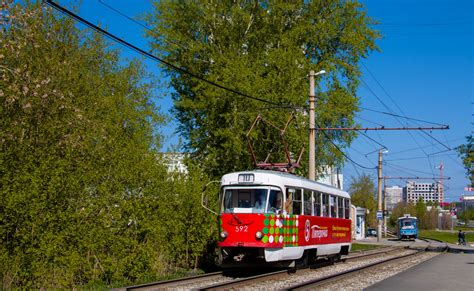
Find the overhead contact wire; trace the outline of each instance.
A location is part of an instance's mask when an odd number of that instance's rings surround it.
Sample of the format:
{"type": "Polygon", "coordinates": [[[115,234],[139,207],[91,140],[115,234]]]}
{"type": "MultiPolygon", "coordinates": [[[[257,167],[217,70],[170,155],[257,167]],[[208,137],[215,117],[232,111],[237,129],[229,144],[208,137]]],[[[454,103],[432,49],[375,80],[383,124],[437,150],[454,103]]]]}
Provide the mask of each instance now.
{"type": "MultiPolygon", "coordinates": [[[[46,3],[55,9],[70,17],[79,22],[104,35],[113,40],[149,58],[165,65],[181,73],[186,74],[192,77],[202,81],[206,83],[224,90],[246,98],[270,104],[277,106],[285,106],[284,104],[277,103],[272,101],[253,96],[243,93],[231,88],[226,87],[217,83],[206,79],[198,75],[164,60],[118,37],[95,25],[76,14],[50,0],[45,0],[46,3]]],[[[292,105],[285,105],[290,106],[292,105]]]]}

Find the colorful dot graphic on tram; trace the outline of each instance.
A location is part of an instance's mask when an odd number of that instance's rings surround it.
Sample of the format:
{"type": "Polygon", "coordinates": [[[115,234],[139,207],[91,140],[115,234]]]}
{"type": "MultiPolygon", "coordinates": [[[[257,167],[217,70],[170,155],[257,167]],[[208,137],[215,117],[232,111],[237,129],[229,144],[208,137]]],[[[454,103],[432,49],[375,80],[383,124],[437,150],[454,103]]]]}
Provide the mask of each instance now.
{"type": "Polygon", "coordinates": [[[275,244],[276,243],[282,243],[286,246],[298,246],[298,221],[299,215],[286,215],[264,214],[264,219],[263,224],[264,226],[262,230],[263,234],[262,242],[265,243],[275,244]]]}

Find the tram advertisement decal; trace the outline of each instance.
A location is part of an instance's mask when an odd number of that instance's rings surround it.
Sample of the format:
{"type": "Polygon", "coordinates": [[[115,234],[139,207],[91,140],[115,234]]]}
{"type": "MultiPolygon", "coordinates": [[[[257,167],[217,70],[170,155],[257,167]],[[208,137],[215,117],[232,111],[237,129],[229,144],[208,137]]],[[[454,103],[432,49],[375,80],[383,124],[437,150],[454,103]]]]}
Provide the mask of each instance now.
{"type": "Polygon", "coordinates": [[[220,222],[220,228],[228,232],[228,238],[218,244],[222,246],[234,246],[238,245],[243,246],[285,247],[344,242],[350,242],[350,220],[333,218],[299,215],[252,214],[222,214],[220,222]],[[255,233],[260,230],[263,235],[260,241],[255,238],[255,233]]]}

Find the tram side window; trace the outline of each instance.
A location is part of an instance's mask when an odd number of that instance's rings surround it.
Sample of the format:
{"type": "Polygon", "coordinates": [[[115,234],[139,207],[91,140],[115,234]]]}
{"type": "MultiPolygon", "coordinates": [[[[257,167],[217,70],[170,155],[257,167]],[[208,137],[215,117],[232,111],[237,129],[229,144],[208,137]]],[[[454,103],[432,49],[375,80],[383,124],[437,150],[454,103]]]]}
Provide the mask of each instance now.
{"type": "Polygon", "coordinates": [[[283,197],[281,191],[277,190],[271,190],[270,192],[269,201],[269,205],[268,212],[280,214],[278,213],[281,213],[283,197]]]}
{"type": "Polygon", "coordinates": [[[340,218],[344,218],[344,199],[342,197],[338,197],[337,199],[338,203],[338,217],[340,218]]]}
{"type": "Polygon", "coordinates": [[[330,212],[331,216],[329,217],[335,217],[333,218],[337,217],[337,213],[336,208],[337,210],[336,200],[334,196],[333,195],[329,195],[330,212]]]}
{"type": "Polygon", "coordinates": [[[311,215],[313,214],[312,207],[312,194],[310,190],[304,189],[304,215],[311,215]]]}
{"type": "Polygon", "coordinates": [[[350,218],[350,200],[348,199],[344,199],[344,206],[345,218],[348,219],[350,218]]]}
{"type": "Polygon", "coordinates": [[[314,191],[316,192],[313,192],[314,210],[314,215],[317,216],[321,216],[321,193],[314,191]]]}
{"type": "Polygon", "coordinates": [[[293,203],[293,199],[296,189],[292,188],[287,188],[286,193],[286,197],[284,206],[284,210],[287,214],[291,214],[292,213],[293,203]]]}
{"type": "Polygon", "coordinates": [[[233,197],[232,192],[231,190],[227,190],[224,196],[224,210],[232,209],[233,207],[233,197]]]}
{"type": "Polygon", "coordinates": [[[302,212],[302,190],[298,189],[297,188],[293,195],[293,209],[292,213],[298,215],[300,215],[302,212]]]}
{"type": "Polygon", "coordinates": [[[329,210],[329,194],[322,193],[322,209],[323,211],[322,216],[326,217],[330,217],[329,210]]]}

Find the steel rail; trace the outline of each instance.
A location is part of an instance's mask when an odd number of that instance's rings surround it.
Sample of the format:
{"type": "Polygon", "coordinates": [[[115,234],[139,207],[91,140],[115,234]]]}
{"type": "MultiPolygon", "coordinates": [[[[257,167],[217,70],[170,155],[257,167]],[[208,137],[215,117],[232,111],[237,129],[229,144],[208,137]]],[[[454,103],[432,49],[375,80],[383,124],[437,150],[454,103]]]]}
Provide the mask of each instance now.
{"type": "MultiPolygon", "coordinates": [[[[173,288],[185,284],[189,284],[201,282],[213,279],[221,278],[225,276],[223,271],[222,271],[188,277],[147,283],[138,285],[114,289],[115,290],[135,290],[158,289],[173,288]]],[[[248,285],[250,283],[275,278],[280,278],[285,275],[291,276],[291,274],[295,271],[287,269],[243,278],[236,279],[222,283],[218,283],[199,289],[200,290],[213,290],[243,287],[248,285]]],[[[354,252],[355,255],[349,255],[342,258],[341,262],[354,259],[359,259],[364,257],[368,257],[380,254],[384,254],[398,249],[398,247],[384,247],[379,249],[354,252]]],[[[323,267],[326,265],[317,263],[308,266],[308,268],[315,267],[323,267]]]]}
{"type": "Polygon", "coordinates": [[[215,278],[219,278],[223,277],[223,270],[218,272],[208,273],[194,276],[168,280],[148,283],[132,286],[125,287],[113,290],[138,290],[151,289],[149,288],[155,289],[159,289],[168,288],[185,284],[189,284],[193,282],[200,282],[208,280],[215,278]]]}
{"type": "Polygon", "coordinates": [[[286,290],[314,290],[314,288],[320,287],[336,280],[354,275],[356,273],[377,267],[384,264],[398,260],[401,260],[421,253],[424,251],[413,251],[415,252],[405,255],[391,258],[380,261],[351,269],[338,273],[326,276],[316,279],[307,281],[296,285],[291,286],[286,290]]]}
{"type": "Polygon", "coordinates": [[[249,277],[245,278],[236,279],[229,282],[219,283],[208,286],[204,288],[200,288],[199,290],[218,290],[236,288],[247,286],[249,283],[254,282],[260,281],[263,279],[280,278],[281,276],[286,274],[286,275],[290,276],[291,271],[287,270],[282,270],[280,271],[272,272],[249,277]]]}
{"type": "Polygon", "coordinates": [[[344,261],[355,259],[363,258],[381,254],[386,254],[400,249],[403,247],[384,247],[378,251],[372,252],[368,252],[351,256],[347,256],[340,259],[344,261]]]}
{"type": "MultiPolygon", "coordinates": [[[[232,289],[236,288],[245,287],[252,283],[256,283],[261,281],[275,278],[282,279],[282,276],[291,276],[296,271],[287,269],[269,273],[261,274],[245,278],[241,278],[230,281],[229,282],[219,283],[199,289],[200,290],[215,290],[232,289]]],[[[369,257],[374,256],[380,254],[385,254],[398,249],[397,247],[384,247],[375,252],[374,250],[370,250],[366,253],[362,254],[358,254],[354,256],[347,256],[341,259],[341,263],[347,260],[360,259],[364,257],[369,257]]],[[[323,263],[317,263],[306,266],[303,271],[309,271],[309,269],[317,267],[324,267],[327,265],[323,263]]]]}

